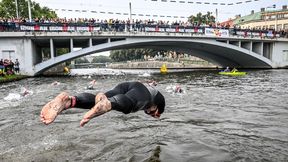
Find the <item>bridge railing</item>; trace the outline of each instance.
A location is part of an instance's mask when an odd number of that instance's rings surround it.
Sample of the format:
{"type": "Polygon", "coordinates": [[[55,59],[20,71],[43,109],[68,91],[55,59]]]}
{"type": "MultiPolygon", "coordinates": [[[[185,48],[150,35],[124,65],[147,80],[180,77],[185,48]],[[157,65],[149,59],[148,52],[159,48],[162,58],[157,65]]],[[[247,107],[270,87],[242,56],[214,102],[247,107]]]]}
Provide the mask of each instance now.
{"type": "Polygon", "coordinates": [[[117,23],[26,23],[4,22],[0,22],[0,32],[7,32],[11,31],[16,32],[26,31],[35,32],[105,32],[109,31],[118,32],[143,32],[176,33],[187,33],[212,36],[223,37],[235,36],[248,37],[271,38],[275,38],[284,37],[288,38],[288,34],[285,32],[277,32],[273,30],[252,30],[248,29],[228,28],[215,28],[200,26],[193,26],[171,25],[165,25],[143,24],[139,24],[117,23]]]}

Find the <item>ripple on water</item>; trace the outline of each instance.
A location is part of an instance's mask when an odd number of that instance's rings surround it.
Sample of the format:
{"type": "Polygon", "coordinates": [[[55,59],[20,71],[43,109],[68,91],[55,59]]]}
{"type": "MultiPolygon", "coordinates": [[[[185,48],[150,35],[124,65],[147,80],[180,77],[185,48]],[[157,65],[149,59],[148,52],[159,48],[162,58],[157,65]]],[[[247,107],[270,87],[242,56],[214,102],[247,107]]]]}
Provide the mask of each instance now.
{"type": "Polygon", "coordinates": [[[118,83],[124,81],[138,80],[143,81],[148,78],[137,76],[139,75],[108,76],[72,77],[42,77],[25,79],[14,83],[9,83],[0,86],[0,161],[68,161],[155,161],[159,160],[167,162],[184,161],[287,161],[288,153],[288,120],[287,115],[288,95],[287,88],[288,70],[263,70],[251,71],[245,77],[225,77],[217,75],[215,71],[207,71],[160,75],[151,74],[150,78],[158,82],[157,88],[162,92],[166,99],[166,109],[159,120],[155,120],[141,111],[125,115],[119,112],[112,111],[102,116],[93,119],[83,128],[78,125],[87,110],[71,109],[58,116],[53,124],[46,126],[39,121],[39,114],[43,105],[44,105],[62,91],[66,91],[73,95],[80,92],[86,92],[95,93],[99,90],[104,91],[113,87],[118,83]],[[2,99],[10,93],[18,93],[21,85],[25,85],[34,92],[32,96],[12,102],[2,99]],[[171,94],[165,91],[166,86],[180,84],[187,92],[182,95],[171,94]],[[95,89],[87,91],[85,87],[94,78],[97,82],[95,89]],[[50,86],[55,81],[61,82],[59,86],[50,86]]]}

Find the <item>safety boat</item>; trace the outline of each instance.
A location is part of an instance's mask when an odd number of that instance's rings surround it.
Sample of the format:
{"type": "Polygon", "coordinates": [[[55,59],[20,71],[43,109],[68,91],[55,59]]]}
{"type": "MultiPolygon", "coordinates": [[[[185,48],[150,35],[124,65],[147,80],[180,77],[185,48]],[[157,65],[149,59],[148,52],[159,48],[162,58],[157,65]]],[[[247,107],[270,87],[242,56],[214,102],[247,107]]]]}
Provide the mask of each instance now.
{"type": "Polygon", "coordinates": [[[166,65],[167,64],[162,64],[161,68],[160,69],[160,73],[165,74],[168,72],[166,65]]]}
{"type": "Polygon", "coordinates": [[[221,75],[234,76],[243,76],[247,74],[246,72],[232,71],[228,72],[220,71],[222,72],[217,73],[221,75]]]}

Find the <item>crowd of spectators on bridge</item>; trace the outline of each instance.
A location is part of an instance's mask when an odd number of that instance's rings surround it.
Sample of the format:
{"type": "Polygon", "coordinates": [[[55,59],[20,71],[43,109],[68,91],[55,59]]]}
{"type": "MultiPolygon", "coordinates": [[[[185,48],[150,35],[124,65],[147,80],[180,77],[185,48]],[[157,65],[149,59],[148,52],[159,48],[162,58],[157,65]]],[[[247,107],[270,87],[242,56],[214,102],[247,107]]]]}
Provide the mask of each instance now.
{"type": "MultiPolygon", "coordinates": [[[[204,32],[203,29],[207,28],[228,29],[232,35],[236,35],[236,33],[240,31],[248,34],[251,33],[256,33],[266,34],[270,32],[275,35],[279,35],[279,37],[283,37],[288,38],[288,29],[282,29],[276,32],[274,29],[264,28],[248,28],[242,29],[237,26],[229,26],[228,24],[204,23],[193,22],[185,21],[166,21],[149,19],[145,20],[134,19],[130,21],[130,19],[125,20],[115,19],[107,19],[103,20],[91,18],[58,18],[50,19],[43,17],[41,18],[35,18],[30,21],[26,18],[21,18],[17,19],[13,18],[0,18],[0,31],[20,31],[19,25],[24,25],[31,26],[35,25],[48,26],[76,26],[85,27],[90,26],[99,27],[101,31],[113,31],[117,32],[128,31],[134,31],[145,32],[145,27],[152,27],[175,28],[202,29],[201,31],[204,32]]],[[[250,34],[251,37],[254,34],[250,34]]]]}
{"type": "Polygon", "coordinates": [[[14,63],[11,59],[1,59],[0,62],[0,77],[3,77],[7,75],[19,74],[20,71],[19,66],[20,64],[17,58],[14,63]]]}

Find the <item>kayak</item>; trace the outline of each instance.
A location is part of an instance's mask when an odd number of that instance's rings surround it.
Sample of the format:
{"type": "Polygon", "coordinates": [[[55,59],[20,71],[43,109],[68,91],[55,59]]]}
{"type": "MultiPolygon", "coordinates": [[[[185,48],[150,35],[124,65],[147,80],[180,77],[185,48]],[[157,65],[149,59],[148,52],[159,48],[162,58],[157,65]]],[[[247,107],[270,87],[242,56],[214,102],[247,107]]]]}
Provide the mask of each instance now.
{"type": "Polygon", "coordinates": [[[224,71],[217,73],[221,75],[234,76],[243,76],[247,74],[246,72],[240,72],[238,71],[234,72],[236,71],[232,72],[222,72],[224,71]]]}

